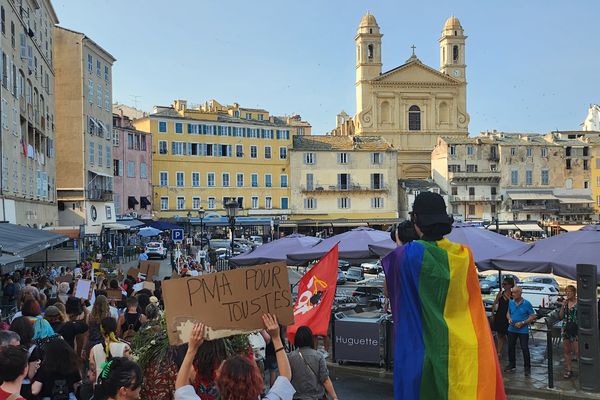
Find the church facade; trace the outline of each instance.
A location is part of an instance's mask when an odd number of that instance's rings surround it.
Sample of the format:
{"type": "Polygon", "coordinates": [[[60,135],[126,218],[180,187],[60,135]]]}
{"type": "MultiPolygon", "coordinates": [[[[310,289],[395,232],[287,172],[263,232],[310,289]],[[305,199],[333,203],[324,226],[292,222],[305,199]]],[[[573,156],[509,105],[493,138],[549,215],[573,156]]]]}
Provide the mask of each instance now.
{"type": "Polygon", "coordinates": [[[422,63],[414,52],[405,64],[382,73],[382,34],[374,16],[368,12],[361,20],[355,39],[356,47],[356,114],[352,120],[352,129],[340,124],[340,119],[347,120],[338,116],[338,126],[331,134],[351,134],[369,136],[380,136],[398,150],[398,177],[402,179],[421,179],[431,177],[431,153],[436,144],[438,136],[457,137],[467,137],[469,120],[466,104],[466,87],[465,41],[467,37],[458,19],[451,16],[445,23],[439,43],[440,49],[440,65],[438,70],[422,63]]]}

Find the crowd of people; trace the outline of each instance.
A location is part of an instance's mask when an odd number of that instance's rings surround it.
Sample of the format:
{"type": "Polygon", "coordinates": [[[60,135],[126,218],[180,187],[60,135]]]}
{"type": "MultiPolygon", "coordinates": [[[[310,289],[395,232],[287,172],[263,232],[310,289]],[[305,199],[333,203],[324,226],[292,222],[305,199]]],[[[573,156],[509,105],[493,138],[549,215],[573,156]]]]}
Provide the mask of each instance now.
{"type": "MultiPolygon", "coordinates": [[[[196,325],[189,343],[181,346],[169,346],[163,317],[161,282],[155,280],[155,290],[139,289],[139,279],[117,272],[111,275],[107,271],[93,270],[91,263],[83,263],[75,268],[27,269],[2,278],[3,327],[0,331],[0,400],[38,400],[169,399],[235,400],[264,398],[276,400],[291,399],[321,399],[326,394],[333,400],[336,396],[323,355],[314,350],[315,342],[309,328],[298,329],[294,343],[287,343],[274,316],[266,314],[263,318],[265,329],[254,334],[204,341],[202,324],[196,325]],[[75,297],[77,279],[93,279],[95,284],[87,299],[75,297]],[[115,299],[115,289],[122,295],[115,299]]],[[[199,273],[205,272],[193,259],[183,259],[179,274],[190,276],[197,267],[199,273]]]]}

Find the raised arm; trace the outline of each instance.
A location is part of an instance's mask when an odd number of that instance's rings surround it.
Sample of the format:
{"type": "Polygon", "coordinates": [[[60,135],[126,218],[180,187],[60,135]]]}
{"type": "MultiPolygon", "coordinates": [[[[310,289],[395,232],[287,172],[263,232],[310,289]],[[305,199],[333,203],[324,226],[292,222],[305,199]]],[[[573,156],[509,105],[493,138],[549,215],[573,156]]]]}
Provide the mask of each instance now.
{"type": "Polygon", "coordinates": [[[262,318],[263,318],[263,322],[267,331],[271,336],[275,351],[276,355],[277,363],[279,370],[280,375],[286,378],[291,381],[291,369],[280,335],[280,329],[275,315],[268,314],[264,314],[262,318]]]}

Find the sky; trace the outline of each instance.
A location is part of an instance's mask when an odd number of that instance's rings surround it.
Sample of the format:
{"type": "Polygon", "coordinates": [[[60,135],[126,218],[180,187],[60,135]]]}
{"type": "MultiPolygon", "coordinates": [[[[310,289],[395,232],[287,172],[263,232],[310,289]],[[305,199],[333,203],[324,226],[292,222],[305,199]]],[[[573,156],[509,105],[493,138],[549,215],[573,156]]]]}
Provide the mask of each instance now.
{"type": "Polygon", "coordinates": [[[170,105],[174,99],[185,99],[196,105],[214,98],[222,104],[238,103],[242,106],[267,109],[273,115],[299,114],[313,125],[313,134],[324,134],[335,127],[335,116],[342,110],[355,115],[355,61],[354,38],[361,16],[369,10],[376,18],[383,34],[382,52],[383,72],[401,65],[409,58],[413,43],[421,62],[439,69],[439,39],[444,22],[451,15],[458,17],[468,37],[466,47],[467,81],[467,109],[471,118],[469,129],[472,136],[486,130],[513,132],[547,132],[551,130],[577,130],[591,103],[600,103],[600,56],[598,37],[600,10],[596,0],[561,1],[557,0],[450,1],[350,0],[230,0],[226,2],[198,0],[163,1],[153,0],[52,0],[61,26],[83,32],[118,59],[113,68],[113,101],[128,104],[150,112],[155,105],[170,105]]]}

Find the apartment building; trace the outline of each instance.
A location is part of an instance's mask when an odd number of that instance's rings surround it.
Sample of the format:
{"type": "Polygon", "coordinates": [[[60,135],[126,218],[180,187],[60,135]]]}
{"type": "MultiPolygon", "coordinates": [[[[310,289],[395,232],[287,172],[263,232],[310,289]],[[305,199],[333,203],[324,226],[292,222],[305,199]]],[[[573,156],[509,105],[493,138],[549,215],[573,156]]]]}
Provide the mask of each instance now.
{"type": "Polygon", "coordinates": [[[113,198],[112,119],[112,65],[116,61],[114,57],[85,34],[60,27],[54,27],[54,45],[56,72],[56,114],[57,136],[56,150],[57,158],[57,190],[60,226],[84,227],[84,234],[88,236],[99,236],[102,230],[115,221],[115,210],[113,198]]]}
{"type": "Polygon", "coordinates": [[[55,136],[57,129],[55,122],[55,69],[53,44],[54,36],[53,27],[59,21],[49,0],[0,0],[0,7],[0,157],[0,213],[3,221],[38,228],[58,225],[58,215],[56,205],[55,136]]]}
{"type": "Polygon", "coordinates": [[[152,137],[150,133],[137,130],[133,127],[132,121],[121,111],[113,113],[112,150],[114,180],[113,185],[113,197],[116,215],[123,215],[127,214],[136,217],[152,217],[152,137]]]}
{"type": "Polygon", "coordinates": [[[290,174],[289,151],[293,137],[311,135],[311,125],[298,116],[282,117],[272,116],[267,110],[242,107],[238,104],[222,105],[215,100],[196,106],[188,105],[186,101],[176,100],[171,107],[158,107],[148,116],[134,121],[134,128],[152,133],[153,161],[152,171],[154,213],[157,218],[184,217],[188,212],[201,209],[225,215],[224,205],[234,198],[247,216],[284,217],[290,213],[290,174]]]}
{"type": "Polygon", "coordinates": [[[397,151],[381,137],[357,136],[317,136],[305,137],[299,136],[294,138],[290,161],[292,189],[291,193],[292,214],[290,218],[317,226],[329,223],[333,226],[383,225],[395,221],[398,217],[398,204],[397,151]]]}

